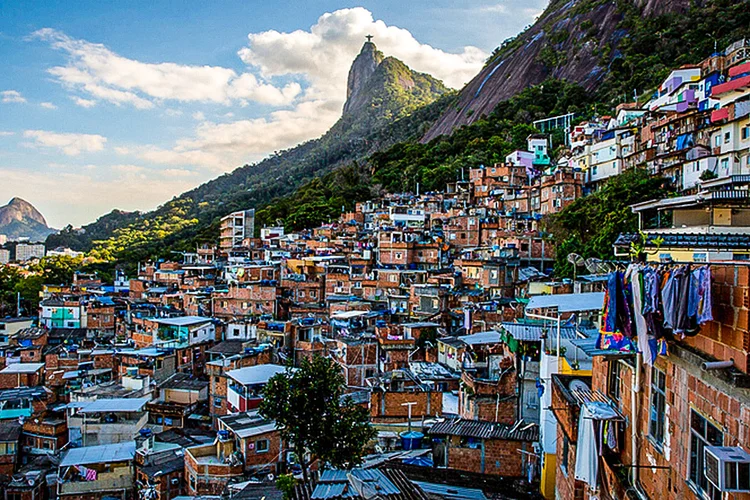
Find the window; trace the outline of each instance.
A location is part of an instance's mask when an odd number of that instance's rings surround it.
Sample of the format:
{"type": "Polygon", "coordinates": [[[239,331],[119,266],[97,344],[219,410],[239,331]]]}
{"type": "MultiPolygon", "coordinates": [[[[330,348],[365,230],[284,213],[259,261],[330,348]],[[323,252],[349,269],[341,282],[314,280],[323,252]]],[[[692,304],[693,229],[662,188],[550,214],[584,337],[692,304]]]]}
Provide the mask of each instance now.
{"type": "Polygon", "coordinates": [[[649,435],[655,443],[661,448],[664,442],[665,415],[666,395],[666,378],[665,373],[654,367],[651,374],[651,404],[649,430],[649,435]]]}
{"type": "Polygon", "coordinates": [[[731,135],[730,132],[725,132],[724,135],[724,142],[725,144],[730,142],[731,135]]]}
{"type": "Polygon", "coordinates": [[[704,451],[706,446],[722,446],[723,442],[723,433],[717,427],[713,425],[705,418],[694,410],[691,410],[691,416],[690,459],[688,481],[698,492],[704,494],[709,500],[721,500],[722,496],[721,492],[710,483],[705,475],[704,451]]]}
{"type": "Polygon", "coordinates": [[[598,167],[597,166],[593,166],[592,170],[592,174],[595,175],[597,175],[598,171],[598,167]]]}
{"type": "Polygon", "coordinates": [[[214,407],[221,408],[222,404],[222,399],[220,398],[215,398],[214,403],[214,407]]]}
{"type": "Polygon", "coordinates": [[[742,128],[742,140],[747,140],[749,137],[750,139],[750,126],[747,126],[742,128]]]}
{"type": "Polygon", "coordinates": [[[269,440],[265,439],[261,440],[259,440],[255,442],[256,453],[263,453],[268,452],[269,448],[269,440]]]}
{"type": "Polygon", "coordinates": [[[611,398],[616,401],[620,401],[621,373],[621,363],[617,360],[610,360],[609,363],[608,386],[608,393],[611,398]]]}
{"type": "Polygon", "coordinates": [[[720,146],[721,142],[721,137],[720,135],[716,135],[714,139],[714,143],[716,147],[720,146]]]}
{"type": "Polygon", "coordinates": [[[560,468],[567,477],[568,473],[569,448],[569,441],[566,435],[563,433],[562,452],[560,468]]]}

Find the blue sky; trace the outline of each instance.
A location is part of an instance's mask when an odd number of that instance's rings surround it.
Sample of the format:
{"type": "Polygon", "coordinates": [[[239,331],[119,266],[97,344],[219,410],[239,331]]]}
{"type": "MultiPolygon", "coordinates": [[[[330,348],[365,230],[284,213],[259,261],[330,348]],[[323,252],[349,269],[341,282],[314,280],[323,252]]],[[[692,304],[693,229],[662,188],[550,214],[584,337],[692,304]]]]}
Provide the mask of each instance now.
{"type": "Polygon", "coordinates": [[[17,195],[36,205],[54,227],[86,224],[114,208],[148,210],[197,185],[242,165],[322,134],[338,118],[345,98],[346,73],[368,32],[383,52],[398,57],[415,69],[430,73],[458,89],[477,72],[492,49],[530,24],[545,6],[546,0],[516,0],[460,2],[411,0],[348,3],[343,1],[268,2],[252,1],[181,2],[139,1],[36,1],[0,2],[0,204],[17,195]]]}

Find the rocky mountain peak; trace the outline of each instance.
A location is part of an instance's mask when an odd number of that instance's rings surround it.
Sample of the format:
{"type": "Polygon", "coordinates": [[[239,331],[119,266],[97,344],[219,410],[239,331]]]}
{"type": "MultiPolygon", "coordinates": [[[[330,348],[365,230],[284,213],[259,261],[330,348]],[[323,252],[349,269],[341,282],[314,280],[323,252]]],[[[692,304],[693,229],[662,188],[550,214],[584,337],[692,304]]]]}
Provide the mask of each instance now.
{"type": "Polygon", "coordinates": [[[9,238],[27,237],[33,240],[38,239],[43,240],[46,235],[54,231],[48,227],[44,217],[30,202],[14,196],[6,206],[0,206],[0,234],[6,234],[9,238]]]}
{"type": "Polygon", "coordinates": [[[363,91],[372,75],[373,75],[384,58],[384,55],[377,48],[373,42],[368,41],[364,43],[360,52],[353,62],[349,72],[347,84],[347,100],[344,106],[343,112],[345,115],[353,112],[359,109],[366,101],[363,91]]]}

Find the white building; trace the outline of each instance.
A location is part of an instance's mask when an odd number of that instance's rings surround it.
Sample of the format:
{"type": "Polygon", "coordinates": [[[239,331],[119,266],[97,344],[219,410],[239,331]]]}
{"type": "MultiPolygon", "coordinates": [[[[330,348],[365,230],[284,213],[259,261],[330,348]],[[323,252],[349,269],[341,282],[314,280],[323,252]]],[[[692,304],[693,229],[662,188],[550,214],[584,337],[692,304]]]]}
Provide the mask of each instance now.
{"type": "Polygon", "coordinates": [[[241,247],[244,239],[253,237],[254,233],[254,223],[255,213],[254,209],[234,212],[222,218],[220,225],[220,247],[225,250],[237,247],[241,247]]]}
{"type": "Polygon", "coordinates": [[[21,243],[16,246],[16,261],[25,261],[37,258],[40,259],[45,256],[45,246],[42,244],[27,244],[21,243]]]}
{"type": "Polygon", "coordinates": [[[10,260],[10,251],[5,249],[0,249],[0,264],[8,264],[10,260]]]}

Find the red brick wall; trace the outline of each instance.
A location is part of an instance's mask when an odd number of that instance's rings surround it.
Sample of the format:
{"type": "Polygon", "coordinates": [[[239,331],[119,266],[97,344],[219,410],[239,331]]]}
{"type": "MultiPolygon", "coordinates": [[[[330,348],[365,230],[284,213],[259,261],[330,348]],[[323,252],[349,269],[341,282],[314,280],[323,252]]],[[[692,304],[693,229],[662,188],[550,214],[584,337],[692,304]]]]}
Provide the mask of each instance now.
{"type": "Polygon", "coordinates": [[[384,392],[377,390],[373,390],[371,394],[370,403],[370,414],[373,419],[392,418],[400,420],[404,420],[408,418],[408,407],[402,405],[409,402],[415,402],[418,404],[412,406],[411,413],[413,418],[419,418],[425,416],[434,416],[442,413],[442,392],[384,392]]]}
{"type": "MultiPolygon", "coordinates": [[[[486,440],[484,444],[485,449],[484,470],[485,474],[499,475],[507,477],[518,477],[524,475],[523,465],[525,461],[524,454],[517,450],[533,451],[532,443],[528,443],[516,441],[486,440]]],[[[478,473],[482,472],[481,450],[468,448],[457,447],[459,439],[454,437],[448,452],[448,468],[478,473]]]]}

